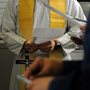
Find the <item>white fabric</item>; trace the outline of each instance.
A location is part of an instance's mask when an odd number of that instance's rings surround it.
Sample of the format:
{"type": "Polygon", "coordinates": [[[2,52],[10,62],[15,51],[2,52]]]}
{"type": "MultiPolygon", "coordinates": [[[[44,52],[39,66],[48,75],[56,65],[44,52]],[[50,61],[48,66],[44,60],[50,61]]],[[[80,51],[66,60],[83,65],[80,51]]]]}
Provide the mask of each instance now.
{"type": "MultiPolygon", "coordinates": [[[[12,52],[13,52],[18,55],[22,47],[23,43],[21,44],[19,40],[18,37],[20,37],[19,27],[18,20],[18,9],[19,5],[18,0],[10,0],[8,4],[8,6],[4,13],[2,25],[2,31],[4,35],[5,36],[8,38],[3,38],[6,43],[6,44],[12,52]],[[8,35],[5,35],[11,32],[13,33],[13,37],[17,35],[17,39],[19,42],[18,42],[15,40],[16,41],[13,45],[13,42],[11,40],[14,40],[14,38],[11,39],[12,38],[8,37],[8,35]],[[11,42],[7,42],[7,39],[10,39],[10,41],[11,42]],[[17,49],[18,47],[18,51],[17,49]]],[[[49,26],[50,23],[49,20],[50,22],[49,18],[50,20],[49,15],[49,9],[48,9],[40,3],[36,1],[35,7],[34,18],[34,31],[32,32],[35,32],[35,30],[40,29],[50,29],[49,26]]],[[[77,1],[78,0],[67,0],[67,14],[68,14],[76,18],[84,19],[84,20],[86,19],[83,12],[81,7],[77,1]]],[[[56,39],[60,42],[61,41],[59,41],[62,35],[63,37],[65,30],[65,29],[61,31],[60,29],[52,29],[56,31],[56,34],[58,31],[57,37],[60,37],[60,38],[56,39]]],[[[71,22],[67,21],[68,22],[68,26],[71,28],[74,27],[71,22]]],[[[47,3],[48,3],[48,0],[43,0],[47,3]]],[[[25,41],[22,37],[23,40],[20,40],[24,42],[25,41]]],[[[63,46],[63,45],[61,46],[65,49],[63,46]]],[[[65,44],[66,45],[68,42],[65,44]]]]}
{"type": "MultiPolygon", "coordinates": [[[[18,0],[10,0],[4,13],[1,27],[1,31],[0,33],[2,33],[3,37],[1,37],[4,41],[6,46],[14,53],[17,55],[18,55],[22,47],[25,40],[25,39],[20,36],[19,28],[18,17],[18,11],[19,5],[18,0]]],[[[34,30],[45,29],[49,31],[50,28],[49,27],[50,20],[49,15],[49,10],[42,5],[36,1],[34,15],[34,27],[33,25],[34,29],[33,32],[36,37],[35,33],[36,31],[34,30]]],[[[64,35],[65,29],[67,28],[62,29],[64,30],[56,29],[58,30],[54,29],[52,29],[56,31],[55,33],[59,32],[58,33],[57,40],[62,43],[64,44],[61,44],[63,48],[63,49],[67,54],[71,52],[73,50],[75,50],[76,45],[75,44],[75,43],[71,41],[68,35],[68,33],[64,35]],[[67,50],[70,51],[70,52],[67,52],[67,50]],[[64,40],[63,38],[64,36],[64,40]],[[68,41],[65,41],[66,40],[68,41]]],[[[77,1],[78,0],[67,0],[67,11],[66,13],[76,18],[79,18],[84,20],[86,19],[83,12],[81,7],[77,1]]],[[[19,86],[17,85],[19,85],[16,78],[17,73],[21,74],[20,73],[20,68],[19,64],[18,66],[15,65],[15,61],[14,63],[11,77],[10,88],[9,90],[19,90],[19,86]]],[[[75,26],[76,25],[74,25],[69,21],[67,21],[69,27],[71,28],[75,26]]],[[[48,0],[46,0],[44,1],[48,3],[48,0]]],[[[43,33],[44,35],[44,32],[43,33]]]]}

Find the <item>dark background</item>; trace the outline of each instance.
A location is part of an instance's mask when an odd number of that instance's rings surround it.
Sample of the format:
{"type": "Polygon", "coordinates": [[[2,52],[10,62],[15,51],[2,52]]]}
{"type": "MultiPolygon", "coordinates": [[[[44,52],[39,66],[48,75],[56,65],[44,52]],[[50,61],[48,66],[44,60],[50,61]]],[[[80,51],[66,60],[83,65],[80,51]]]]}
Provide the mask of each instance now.
{"type": "Polygon", "coordinates": [[[80,2],[90,2],[90,0],[77,0],[80,2]]]}

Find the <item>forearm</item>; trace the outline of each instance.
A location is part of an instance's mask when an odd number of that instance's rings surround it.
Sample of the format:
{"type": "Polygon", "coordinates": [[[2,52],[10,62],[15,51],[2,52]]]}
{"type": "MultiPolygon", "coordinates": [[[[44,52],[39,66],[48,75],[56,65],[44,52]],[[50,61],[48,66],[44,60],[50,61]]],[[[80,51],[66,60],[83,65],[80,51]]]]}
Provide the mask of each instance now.
{"type": "Polygon", "coordinates": [[[71,36],[70,35],[69,36],[67,32],[66,34],[61,37],[55,40],[59,43],[60,43],[60,46],[61,44],[63,51],[67,54],[65,55],[69,54],[75,50],[76,44],[71,40],[71,36]]]}
{"type": "Polygon", "coordinates": [[[15,54],[18,55],[20,52],[22,48],[25,41],[25,39],[23,39],[23,38],[19,36],[14,33],[10,32],[5,32],[7,33],[3,33],[3,38],[2,38],[4,41],[7,48],[15,54]]]}
{"type": "Polygon", "coordinates": [[[18,21],[17,23],[18,17],[17,19],[17,15],[16,11],[17,13],[17,8],[16,1],[14,0],[9,0],[8,5],[7,3],[7,7],[4,12],[1,24],[1,32],[3,37],[2,38],[5,43],[5,44],[9,50],[16,54],[17,55],[18,55],[22,47],[24,42],[25,42],[25,38],[24,40],[20,35],[19,37],[19,28],[17,27],[18,25],[18,21]]]}

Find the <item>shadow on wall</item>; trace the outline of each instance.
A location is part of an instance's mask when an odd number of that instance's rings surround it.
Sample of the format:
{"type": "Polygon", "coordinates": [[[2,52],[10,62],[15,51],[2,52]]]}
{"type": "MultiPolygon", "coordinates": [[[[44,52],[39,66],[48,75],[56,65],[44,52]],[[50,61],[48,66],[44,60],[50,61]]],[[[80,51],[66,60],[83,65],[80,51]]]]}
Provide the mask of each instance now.
{"type": "Polygon", "coordinates": [[[14,59],[15,56],[6,48],[5,47],[5,46],[0,44],[0,90],[9,90],[9,85],[11,73],[13,63],[14,59]]]}

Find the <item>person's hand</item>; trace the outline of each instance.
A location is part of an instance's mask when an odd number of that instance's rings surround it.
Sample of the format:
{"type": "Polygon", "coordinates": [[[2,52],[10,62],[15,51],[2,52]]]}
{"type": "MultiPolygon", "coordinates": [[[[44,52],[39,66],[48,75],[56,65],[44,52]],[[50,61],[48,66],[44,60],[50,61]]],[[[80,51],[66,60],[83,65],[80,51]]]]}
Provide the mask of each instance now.
{"type": "Polygon", "coordinates": [[[81,27],[80,25],[80,30],[82,31],[82,35],[80,37],[81,40],[83,40],[86,28],[86,25],[82,25],[81,27]]]}
{"type": "Polygon", "coordinates": [[[60,74],[60,70],[62,66],[62,63],[56,60],[50,60],[47,58],[37,57],[39,58],[35,58],[37,59],[33,62],[34,63],[30,65],[29,68],[28,67],[24,74],[25,77],[28,78],[32,79],[36,77],[43,76],[48,76],[46,75],[50,76],[50,75],[54,76],[58,74],[59,72],[60,74]]]}
{"type": "Polygon", "coordinates": [[[33,42],[29,40],[25,42],[24,45],[24,49],[26,49],[30,50],[31,53],[35,52],[37,49],[37,45],[33,43],[31,43],[33,42]]]}
{"type": "Polygon", "coordinates": [[[53,50],[54,49],[56,45],[56,41],[54,40],[53,40],[43,43],[40,44],[40,50],[45,52],[49,52],[53,50]]]}
{"type": "Polygon", "coordinates": [[[52,77],[44,77],[42,78],[38,78],[32,81],[32,83],[27,85],[27,87],[26,85],[27,90],[49,90],[49,86],[50,84],[54,78],[52,77]]]}
{"type": "Polygon", "coordinates": [[[74,43],[78,45],[82,45],[83,44],[83,40],[81,38],[71,37],[71,39],[74,43]]]}
{"type": "Polygon", "coordinates": [[[53,50],[56,44],[56,41],[54,40],[49,41],[44,43],[38,44],[33,43],[30,41],[26,41],[24,44],[24,48],[31,50],[29,51],[33,53],[34,52],[38,50],[39,49],[44,52],[49,52],[53,50]]]}
{"type": "Polygon", "coordinates": [[[82,25],[81,27],[80,25],[80,29],[82,34],[81,33],[80,38],[72,37],[71,36],[71,40],[77,44],[78,45],[82,45],[83,43],[84,34],[85,34],[86,25],[82,25]]]}
{"type": "Polygon", "coordinates": [[[86,27],[86,25],[82,25],[81,27],[80,25],[80,31],[81,29],[83,33],[85,33],[86,27]]]}

